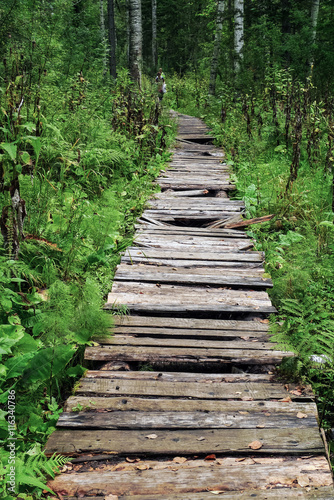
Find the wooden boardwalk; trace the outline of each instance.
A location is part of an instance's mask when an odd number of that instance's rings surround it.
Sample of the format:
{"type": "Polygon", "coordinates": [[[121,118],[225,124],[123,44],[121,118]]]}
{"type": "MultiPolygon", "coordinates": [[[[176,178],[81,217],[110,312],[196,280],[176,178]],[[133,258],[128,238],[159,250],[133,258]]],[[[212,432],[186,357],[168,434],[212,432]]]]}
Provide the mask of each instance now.
{"type": "Polygon", "coordinates": [[[179,135],[170,168],[157,179],[162,191],[149,204],[138,223],[135,245],[127,250],[118,268],[106,308],[113,309],[126,305],[129,315],[117,317],[114,336],[86,349],[85,357],[90,369],[68,401],[57,428],[46,445],[47,454],[57,452],[74,457],[74,461],[49,485],[62,498],[86,498],[92,500],[204,500],[217,497],[232,500],[255,499],[334,499],[332,476],[317,423],[317,410],[310,387],[279,382],[275,377],[275,366],[292,353],[279,351],[268,337],[268,314],[275,311],[266,291],[273,283],[264,277],[263,254],[253,250],[253,243],[245,232],[226,227],[241,219],[244,207],[243,202],[230,200],[226,193],[235,187],[229,181],[229,169],[223,162],[223,152],[212,145],[205,126],[195,118],[179,115],[179,135]],[[218,220],[220,227],[209,225],[218,220]]]}

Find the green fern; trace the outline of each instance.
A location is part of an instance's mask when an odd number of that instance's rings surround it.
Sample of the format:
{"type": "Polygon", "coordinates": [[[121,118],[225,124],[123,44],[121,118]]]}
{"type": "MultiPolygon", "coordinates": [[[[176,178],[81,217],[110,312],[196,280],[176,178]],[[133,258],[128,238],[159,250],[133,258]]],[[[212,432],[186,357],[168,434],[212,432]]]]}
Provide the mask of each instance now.
{"type": "Polygon", "coordinates": [[[53,456],[49,458],[45,456],[44,452],[40,452],[38,444],[25,453],[23,456],[17,455],[15,463],[15,474],[16,488],[17,492],[26,491],[26,487],[30,487],[37,488],[41,490],[46,490],[53,495],[54,493],[46,484],[48,478],[54,478],[56,474],[60,473],[60,468],[64,466],[70,459],[61,455],[54,454],[53,456]]]}

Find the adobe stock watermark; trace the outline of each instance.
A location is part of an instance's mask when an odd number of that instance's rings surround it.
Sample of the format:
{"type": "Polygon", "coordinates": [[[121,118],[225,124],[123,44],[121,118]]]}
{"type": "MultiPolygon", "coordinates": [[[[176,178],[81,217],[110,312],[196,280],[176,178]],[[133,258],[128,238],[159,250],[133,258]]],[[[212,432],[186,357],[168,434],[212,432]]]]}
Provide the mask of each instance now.
{"type": "Polygon", "coordinates": [[[16,397],[15,390],[9,390],[8,399],[8,415],[7,419],[8,425],[8,448],[9,452],[8,465],[6,474],[6,478],[7,488],[8,492],[15,494],[16,484],[16,447],[15,424],[15,417],[16,397]]]}

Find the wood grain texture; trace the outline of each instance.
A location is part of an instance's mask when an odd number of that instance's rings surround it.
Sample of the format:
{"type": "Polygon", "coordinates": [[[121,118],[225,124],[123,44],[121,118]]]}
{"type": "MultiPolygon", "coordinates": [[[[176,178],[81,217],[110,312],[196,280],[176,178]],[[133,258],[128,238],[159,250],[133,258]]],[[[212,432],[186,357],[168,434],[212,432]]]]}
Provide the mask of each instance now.
{"type": "Polygon", "coordinates": [[[286,390],[284,386],[271,382],[225,382],[205,384],[206,383],[186,382],[173,382],[158,380],[138,380],[111,378],[107,379],[101,378],[96,379],[90,378],[82,378],[79,383],[76,392],[77,395],[109,395],[149,396],[179,398],[183,399],[187,397],[198,399],[218,399],[225,400],[229,399],[242,400],[270,400],[272,399],[283,400],[288,397],[292,400],[309,400],[312,396],[307,388],[298,395],[286,390]]]}
{"type": "Polygon", "coordinates": [[[125,430],[56,430],[49,439],[46,445],[46,454],[50,455],[56,452],[66,455],[80,453],[151,454],[182,455],[205,453],[249,453],[249,444],[255,441],[259,441],[264,445],[258,450],[252,450],[252,454],[265,453],[281,455],[293,454],[313,454],[317,455],[323,453],[323,444],[317,428],[289,428],[285,429],[213,429],[187,430],[160,430],[155,433],[156,438],[149,439],[147,431],[125,430]]]}

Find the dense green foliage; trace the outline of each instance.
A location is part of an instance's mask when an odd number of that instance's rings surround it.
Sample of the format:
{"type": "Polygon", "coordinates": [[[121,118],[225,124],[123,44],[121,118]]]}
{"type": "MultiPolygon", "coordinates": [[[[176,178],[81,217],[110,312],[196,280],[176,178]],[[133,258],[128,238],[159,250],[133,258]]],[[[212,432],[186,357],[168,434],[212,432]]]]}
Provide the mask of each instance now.
{"type": "Polygon", "coordinates": [[[296,357],[288,360],[281,368],[281,372],[311,382],[318,396],[321,422],[324,427],[331,428],[334,424],[334,322],[333,303],[334,235],[333,212],[334,201],[333,178],[333,98],[319,98],[319,94],[310,81],[303,87],[287,70],[269,74],[262,87],[248,93],[222,86],[219,90],[219,98],[206,97],[207,81],[199,81],[190,75],[185,79],[174,78],[172,87],[175,91],[169,97],[182,111],[202,117],[212,128],[217,138],[217,143],[224,148],[237,185],[236,197],[245,200],[247,218],[272,214],[276,215],[271,221],[249,227],[248,234],[256,239],[257,249],[265,251],[267,275],[272,277],[275,286],[270,293],[273,303],[278,310],[278,315],[271,317],[271,329],[280,346],[296,352],[296,357]],[[190,93],[195,97],[190,104],[188,99],[190,93]]]}
{"type": "MultiPolygon", "coordinates": [[[[41,450],[61,411],[61,404],[82,371],[82,352],[94,334],[106,334],[111,318],[100,310],[105,295],[111,288],[112,276],[121,251],[131,242],[134,222],[152,191],[152,181],[164,162],[172,128],[155,100],[151,46],[151,0],[142,0],[144,49],[144,76],[141,92],[130,82],[126,68],[128,56],[128,20],[125,0],[114,3],[117,38],[117,81],[109,79],[105,62],[109,53],[101,17],[101,4],[107,13],[107,1],[33,0],[2,0],[0,7],[0,227],[0,352],[1,416],[10,420],[8,401],[15,404],[16,469],[19,498],[41,498],[45,475],[52,475],[63,462],[61,457],[46,459],[41,450]]],[[[238,186],[235,196],[245,198],[248,217],[274,213],[272,222],[252,227],[250,234],[257,239],[258,248],[266,251],[267,271],[274,279],[273,301],[279,312],[271,327],[279,341],[299,354],[287,370],[312,382],[319,395],[322,423],[333,425],[333,363],[334,319],[331,306],[333,299],[333,150],[334,0],[321,0],[316,27],[312,22],[313,0],[245,1],[243,48],[240,70],[236,72],[234,40],[234,1],[226,0],[218,69],[216,97],[208,97],[208,82],[213,48],[217,5],[215,0],[183,2],[160,0],[157,13],[159,62],[167,76],[166,106],[205,118],[225,149],[238,186]],[[322,355],[322,365],[312,360],[311,355],[322,355]]],[[[7,474],[10,451],[7,445],[2,449],[0,474],[7,474]]],[[[1,420],[0,437],[4,445],[8,436],[8,422],[1,420]]],[[[2,484],[0,494],[8,500],[12,497],[2,484]]]]}
{"type": "MultiPolygon", "coordinates": [[[[8,417],[0,425],[0,438],[3,444],[1,474],[7,474],[11,456],[8,438],[10,415],[15,412],[15,424],[13,428],[15,439],[16,492],[37,498],[42,494],[45,475],[56,471],[62,460],[58,458],[46,459],[41,450],[61,411],[61,403],[69,393],[74,381],[85,371],[81,365],[84,347],[91,341],[92,335],[107,334],[112,318],[100,309],[111,286],[113,274],[121,252],[131,241],[134,223],[153,189],[152,181],[166,160],[165,150],[172,129],[157,102],[149,82],[139,95],[125,74],[118,77],[117,83],[103,82],[93,84],[80,72],[55,84],[54,74],[36,70],[33,74],[25,71],[20,53],[12,48],[1,68],[2,73],[0,123],[0,153],[1,189],[0,197],[2,242],[0,253],[0,376],[2,415],[8,417]],[[16,189],[20,197],[18,211],[13,206],[13,193],[16,189]]],[[[8,499],[14,497],[8,483],[0,491],[8,499]]]]}

